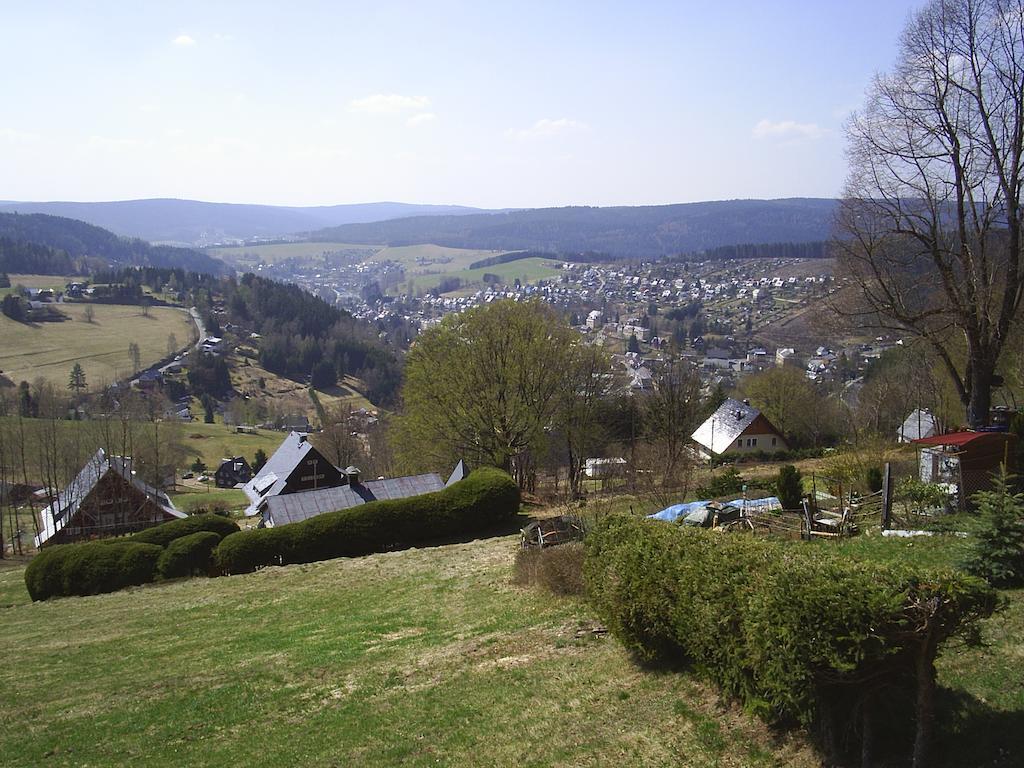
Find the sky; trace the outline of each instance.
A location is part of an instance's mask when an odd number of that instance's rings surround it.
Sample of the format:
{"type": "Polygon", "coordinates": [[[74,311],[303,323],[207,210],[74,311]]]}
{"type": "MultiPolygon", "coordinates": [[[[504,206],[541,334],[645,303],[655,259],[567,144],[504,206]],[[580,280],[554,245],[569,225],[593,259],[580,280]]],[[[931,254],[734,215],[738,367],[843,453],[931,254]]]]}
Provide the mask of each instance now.
{"type": "Polygon", "coordinates": [[[109,200],[163,197],[283,205],[324,205],[388,200],[495,208],[570,205],[640,205],[742,198],[833,197],[840,195],[846,171],[843,126],[877,73],[893,68],[902,27],[924,0],[677,0],[673,2],[446,2],[344,2],[134,2],[0,0],[0,201],[109,200]]]}

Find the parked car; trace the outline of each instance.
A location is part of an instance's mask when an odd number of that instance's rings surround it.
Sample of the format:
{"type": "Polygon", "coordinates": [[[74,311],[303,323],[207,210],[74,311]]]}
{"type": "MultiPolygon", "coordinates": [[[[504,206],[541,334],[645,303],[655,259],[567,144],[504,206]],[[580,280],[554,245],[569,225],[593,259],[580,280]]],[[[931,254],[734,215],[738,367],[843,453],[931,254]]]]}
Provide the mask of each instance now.
{"type": "Polygon", "coordinates": [[[189,471],[182,474],[182,479],[192,479],[194,476],[193,472],[189,471]]]}

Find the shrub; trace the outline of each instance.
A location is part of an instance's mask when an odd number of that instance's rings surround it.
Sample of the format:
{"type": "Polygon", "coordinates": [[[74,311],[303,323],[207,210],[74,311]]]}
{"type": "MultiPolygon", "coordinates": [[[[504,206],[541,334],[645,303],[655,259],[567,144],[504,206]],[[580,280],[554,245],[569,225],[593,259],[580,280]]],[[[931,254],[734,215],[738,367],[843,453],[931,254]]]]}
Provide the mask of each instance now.
{"type": "Polygon", "coordinates": [[[466,478],[440,491],[402,499],[378,501],[343,510],[323,514],[301,522],[274,528],[252,529],[230,535],[223,540],[217,550],[217,563],[223,572],[229,574],[249,572],[265,566],[311,562],[339,557],[361,555],[391,547],[404,546],[435,538],[477,531],[516,516],[519,508],[519,489],[508,475],[496,469],[484,468],[475,471],[466,478]]]}
{"type": "Polygon", "coordinates": [[[519,549],[516,554],[514,568],[514,579],[517,584],[542,587],[556,594],[567,595],[582,595],[585,591],[583,575],[584,548],[582,542],[571,542],[546,548],[532,547],[519,549]]]}
{"type": "Polygon", "coordinates": [[[1024,494],[1011,492],[1012,479],[1004,472],[995,479],[993,490],[976,493],[973,498],[977,506],[978,518],[974,531],[972,550],[965,559],[964,566],[969,572],[986,579],[993,585],[999,587],[1011,587],[1024,585],[1024,494]]]}
{"type": "Polygon", "coordinates": [[[803,496],[802,480],[801,473],[792,465],[785,465],[780,468],[776,482],[776,494],[784,510],[795,510],[800,509],[803,496]]]}
{"type": "Polygon", "coordinates": [[[215,514],[196,514],[186,518],[178,519],[138,532],[130,537],[130,541],[153,544],[165,547],[176,539],[201,531],[211,531],[223,538],[239,531],[239,526],[234,521],[215,514]]]}
{"type": "Polygon", "coordinates": [[[157,563],[163,550],[159,546],[125,540],[108,542],[92,542],[51,546],[45,549],[31,561],[25,572],[26,585],[33,600],[45,600],[54,596],[89,595],[115,591],[125,587],[151,582],[155,576],[157,563]]]}
{"type": "MultiPolygon", "coordinates": [[[[777,721],[819,726],[824,737],[838,733],[837,724],[855,722],[855,716],[876,717],[882,703],[914,700],[923,689],[933,695],[917,698],[922,708],[916,720],[927,729],[935,684],[934,658],[943,640],[956,633],[968,635],[979,618],[992,614],[997,604],[996,593],[981,580],[946,569],[913,570],[903,566],[862,562],[825,548],[678,527],[618,515],[599,524],[587,539],[584,571],[587,593],[610,630],[642,660],[683,662],[705,675],[752,709],[777,721]]],[[[886,725],[895,721],[886,711],[886,725]]],[[[830,753],[839,745],[827,742],[830,753]]]]}
{"type": "Polygon", "coordinates": [[[157,571],[161,577],[167,579],[191,576],[197,574],[208,575],[213,565],[214,551],[221,541],[221,536],[215,531],[199,531],[174,540],[164,549],[157,564],[157,571]]]}
{"type": "Polygon", "coordinates": [[[714,498],[724,496],[729,496],[742,491],[745,481],[741,474],[733,467],[729,467],[726,471],[713,476],[706,485],[696,490],[698,495],[705,498],[714,498]]]}

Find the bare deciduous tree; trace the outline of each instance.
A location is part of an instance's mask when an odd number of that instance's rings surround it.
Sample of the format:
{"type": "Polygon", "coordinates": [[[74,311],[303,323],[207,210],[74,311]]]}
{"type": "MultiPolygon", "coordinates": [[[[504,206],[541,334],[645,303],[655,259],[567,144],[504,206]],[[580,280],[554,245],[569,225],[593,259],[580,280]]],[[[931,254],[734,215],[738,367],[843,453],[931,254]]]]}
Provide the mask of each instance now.
{"type": "Polygon", "coordinates": [[[841,307],[871,324],[921,336],[933,346],[953,380],[972,427],[987,424],[994,376],[1022,303],[1021,188],[1024,177],[1024,0],[933,0],[912,18],[903,34],[901,53],[893,72],[876,78],[863,109],[848,125],[850,173],[838,219],[836,245],[845,273],[860,289],[857,303],[841,307]]]}

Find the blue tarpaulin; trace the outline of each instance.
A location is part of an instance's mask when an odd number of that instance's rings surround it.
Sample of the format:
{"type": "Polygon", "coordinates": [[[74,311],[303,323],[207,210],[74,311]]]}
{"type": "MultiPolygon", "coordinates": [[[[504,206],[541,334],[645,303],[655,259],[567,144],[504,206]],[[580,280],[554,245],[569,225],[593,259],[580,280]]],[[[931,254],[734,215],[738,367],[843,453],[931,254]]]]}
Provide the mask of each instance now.
{"type": "MultiPolygon", "coordinates": [[[[696,520],[710,502],[705,500],[673,505],[647,517],[673,523],[681,517],[694,517],[694,522],[699,522],[696,520]]],[[[756,499],[739,499],[727,502],[724,504],[751,512],[762,512],[782,509],[779,499],[775,496],[756,499]]]]}

